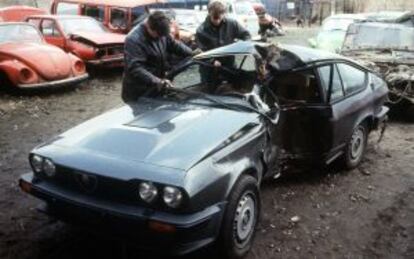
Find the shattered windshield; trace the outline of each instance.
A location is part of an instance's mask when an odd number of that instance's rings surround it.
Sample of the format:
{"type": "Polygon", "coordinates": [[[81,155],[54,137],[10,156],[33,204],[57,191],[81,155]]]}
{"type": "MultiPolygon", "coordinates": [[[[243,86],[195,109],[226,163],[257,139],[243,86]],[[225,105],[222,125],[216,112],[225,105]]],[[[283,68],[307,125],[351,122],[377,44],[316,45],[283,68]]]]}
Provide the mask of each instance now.
{"type": "Polygon", "coordinates": [[[39,43],[43,42],[43,40],[40,34],[33,26],[22,24],[14,24],[10,25],[4,25],[0,26],[0,43],[13,42],[32,42],[39,43]]]}
{"type": "Polygon", "coordinates": [[[79,31],[96,32],[100,33],[105,31],[104,27],[97,21],[93,19],[81,18],[72,18],[68,19],[67,18],[63,19],[60,19],[60,23],[64,32],[67,34],[75,34],[79,31]]]}
{"type": "Polygon", "coordinates": [[[250,55],[237,55],[235,56],[225,56],[216,58],[213,60],[208,59],[195,61],[183,69],[172,78],[172,84],[174,88],[167,90],[167,97],[176,98],[194,104],[216,106],[221,108],[245,111],[256,112],[261,114],[270,108],[261,100],[256,71],[251,69],[254,64],[254,58],[250,55]],[[213,66],[214,60],[220,62],[221,66],[213,66]]]}
{"type": "Polygon", "coordinates": [[[401,26],[375,26],[367,24],[351,25],[344,42],[343,50],[373,49],[377,49],[408,50],[414,50],[414,28],[405,27],[401,26]]]}

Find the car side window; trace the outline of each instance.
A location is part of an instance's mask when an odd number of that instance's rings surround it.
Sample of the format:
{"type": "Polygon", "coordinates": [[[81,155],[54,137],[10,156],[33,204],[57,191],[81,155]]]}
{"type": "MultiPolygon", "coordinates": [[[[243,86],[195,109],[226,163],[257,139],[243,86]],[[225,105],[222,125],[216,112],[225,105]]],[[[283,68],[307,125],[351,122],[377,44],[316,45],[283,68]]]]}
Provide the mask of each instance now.
{"type": "Polygon", "coordinates": [[[333,72],[331,89],[331,93],[330,100],[332,102],[341,99],[345,96],[343,87],[340,76],[339,75],[338,70],[336,66],[333,66],[333,72]]]}
{"type": "Polygon", "coordinates": [[[274,78],[270,84],[271,89],[275,92],[276,96],[280,98],[282,102],[297,101],[302,101],[306,103],[321,103],[322,101],[321,95],[317,78],[313,69],[298,72],[281,74],[274,78]]]}
{"type": "Polygon", "coordinates": [[[57,28],[56,23],[52,20],[43,20],[41,24],[41,31],[44,36],[55,37],[60,37],[61,35],[58,29],[57,28]]]}
{"type": "Polygon", "coordinates": [[[350,94],[360,90],[364,89],[366,85],[366,73],[363,71],[352,66],[345,64],[339,63],[341,64],[337,64],[342,81],[344,88],[346,94],[350,94]]]}
{"type": "Polygon", "coordinates": [[[111,12],[110,23],[113,27],[125,29],[127,26],[127,11],[123,9],[117,8],[111,8],[111,12]]]}
{"type": "Polygon", "coordinates": [[[104,21],[104,7],[100,6],[90,6],[86,5],[82,7],[82,14],[94,18],[99,21],[102,22],[104,21]]]}
{"type": "Polygon", "coordinates": [[[330,83],[331,77],[331,73],[332,65],[326,65],[328,66],[323,66],[318,68],[319,78],[320,76],[321,85],[326,95],[329,91],[329,87],[331,82],[330,83]]]}

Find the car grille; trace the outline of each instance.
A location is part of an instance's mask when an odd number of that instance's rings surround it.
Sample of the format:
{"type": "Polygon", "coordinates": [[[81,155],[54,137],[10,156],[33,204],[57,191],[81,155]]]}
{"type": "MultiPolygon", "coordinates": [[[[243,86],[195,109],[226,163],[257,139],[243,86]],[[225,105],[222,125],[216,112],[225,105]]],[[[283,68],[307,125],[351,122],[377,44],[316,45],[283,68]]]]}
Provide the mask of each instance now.
{"type": "Polygon", "coordinates": [[[119,56],[124,54],[124,48],[121,44],[121,46],[117,46],[105,47],[99,48],[99,49],[96,54],[97,56],[97,58],[108,57],[115,56],[119,56]]]}
{"type": "Polygon", "coordinates": [[[59,187],[87,194],[89,196],[96,197],[110,201],[114,201],[129,204],[140,204],[140,201],[137,196],[138,184],[133,181],[123,181],[112,178],[100,176],[77,170],[61,166],[57,166],[56,176],[52,179],[59,187]],[[96,185],[83,184],[81,177],[82,175],[90,177],[96,180],[96,185]]]}

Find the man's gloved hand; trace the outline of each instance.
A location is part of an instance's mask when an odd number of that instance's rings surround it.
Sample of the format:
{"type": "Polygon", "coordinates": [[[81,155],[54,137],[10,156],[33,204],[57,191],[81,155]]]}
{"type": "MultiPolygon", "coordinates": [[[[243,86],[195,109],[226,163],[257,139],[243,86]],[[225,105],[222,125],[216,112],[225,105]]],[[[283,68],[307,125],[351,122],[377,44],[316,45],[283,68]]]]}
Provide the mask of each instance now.
{"type": "Polygon", "coordinates": [[[199,48],[196,49],[192,51],[192,56],[195,56],[200,54],[204,52],[199,48]]]}
{"type": "Polygon", "coordinates": [[[166,88],[172,88],[174,87],[171,81],[167,79],[162,79],[156,86],[158,91],[160,91],[166,88]]]}
{"type": "Polygon", "coordinates": [[[215,59],[213,63],[214,67],[221,67],[221,65],[222,65],[220,61],[216,60],[215,59]]]}

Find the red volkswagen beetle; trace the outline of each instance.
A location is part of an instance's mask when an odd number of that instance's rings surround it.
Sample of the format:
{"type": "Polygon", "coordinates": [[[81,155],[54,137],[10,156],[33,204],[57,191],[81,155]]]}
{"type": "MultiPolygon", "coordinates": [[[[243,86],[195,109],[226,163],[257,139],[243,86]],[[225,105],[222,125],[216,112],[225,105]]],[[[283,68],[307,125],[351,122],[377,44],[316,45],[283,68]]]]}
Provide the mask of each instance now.
{"type": "Polygon", "coordinates": [[[0,87],[6,84],[10,84],[22,88],[53,87],[74,84],[78,83],[88,78],[83,61],[72,54],[66,53],[59,48],[52,45],[47,44],[38,30],[33,25],[26,23],[0,23],[0,87]]]}

